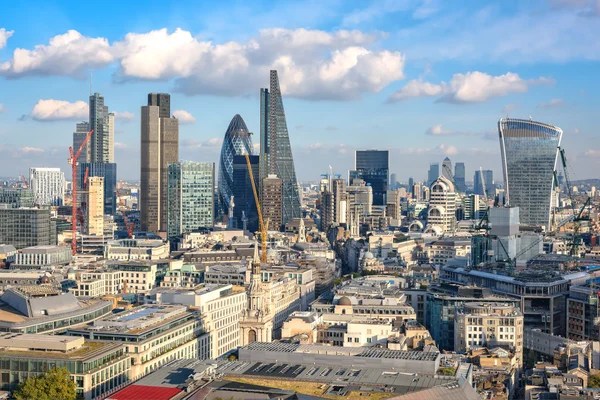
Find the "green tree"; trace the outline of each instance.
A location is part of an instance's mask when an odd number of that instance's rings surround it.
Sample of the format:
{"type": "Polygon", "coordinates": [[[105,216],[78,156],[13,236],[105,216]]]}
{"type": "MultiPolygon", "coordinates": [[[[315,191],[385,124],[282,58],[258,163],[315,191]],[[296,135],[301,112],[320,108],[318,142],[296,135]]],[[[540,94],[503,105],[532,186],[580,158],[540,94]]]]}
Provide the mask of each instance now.
{"type": "Polygon", "coordinates": [[[597,375],[592,375],[589,377],[588,384],[588,388],[600,388],[600,374],[595,374],[597,375]]]}
{"type": "Polygon", "coordinates": [[[41,377],[31,377],[20,383],[18,387],[13,394],[14,398],[18,400],[76,400],[76,388],[75,383],[71,380],[69,371],[65,368],[53,368],[41,377]]]}

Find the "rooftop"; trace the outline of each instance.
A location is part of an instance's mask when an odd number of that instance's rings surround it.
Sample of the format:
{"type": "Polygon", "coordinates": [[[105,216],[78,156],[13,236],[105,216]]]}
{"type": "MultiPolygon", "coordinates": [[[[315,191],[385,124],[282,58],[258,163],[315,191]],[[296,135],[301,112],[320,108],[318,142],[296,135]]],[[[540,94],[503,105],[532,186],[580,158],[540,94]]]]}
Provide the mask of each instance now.
{"type": "Polygon", "coordinates": [[[41,254],[54,253],[69,252],[71,251],[70,247],[66,246],[54,245],[42,245],[38,246],[34,246],[25,248],[19,252],[26,254],[41,254]]]}
{"type": "Polygon", "coordinates": [[[187,312],[187,307],[179,305],[158,305],[154,306],[141,306],[131,310],[127,310],[100,320],[95,321],[92,327],[86,329],[100,332],[115,332],[133,334],[137,334],[142,332],[147,329],[177,318],[181,316],[187,312]]]}

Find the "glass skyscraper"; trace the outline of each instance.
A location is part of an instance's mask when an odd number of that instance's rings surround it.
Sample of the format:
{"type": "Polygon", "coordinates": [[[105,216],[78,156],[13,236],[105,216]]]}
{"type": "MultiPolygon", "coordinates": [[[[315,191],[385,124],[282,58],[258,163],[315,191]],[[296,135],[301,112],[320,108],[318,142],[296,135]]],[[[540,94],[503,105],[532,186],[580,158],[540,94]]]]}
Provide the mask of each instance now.
{"type": "Polygon", "coordinates": [[[428,178],[427,183],[428,187],[430,185],[437,180],[440,175],[440,167],[439,163],[431,163],[430,166],[428,173],[428,178]]]}
{"type": "Polygon", "coordinates": [[[457,162],[455,165],[454,177],[454,181],[456,189],[461,192],[466,192],[466,184],[465,180],[466,176],[465,170],[465,166],[464,162],[457,162]]]}
{"type": "Polygon", "coordinates": [[[270,70],[270,89],[262,88],[260,94],[260,135],[260,186],[262,195],[262,181],[269,175],[275,175],[282,180],[282,220],[283,226],[292,219],[301,217],[300,200],[294,164],[280,88],[277,71],[270,70]]]}
{"type": "Polygon", "coordinates": [[[389,184],[389,152],[386,150],[358,150],[355,154],[355,170],[358,178],[364,180],[366,184],[372,187],[373,199],[373,205],[386,205],[386,197],[389,184]]]}
{"type": "Polygon", "coordinates": [[[520,224],[545,226],[549,229],[551,201],[556,164],[563,131],[559,128],[551,125],[529,120],[513,119],[506,119],[499,120],[498,125],[502,162],[506,203],[513,207],[520,207],[520,224]]]}
{"type": "MultiPolygon", "coordinates": [[[[253,232],[259,230],[258,215],[257,210],[245,156],[237,155],[233,157],[232,190],[235,204],[233,212],[234,222],[234,228],[240,229],[244,228],[244,221],[248,231],[253,232]]],[[[259,156],[255,155],[250,155],[250,162],[257,189],[258,187],[257,183],[259,164],[259,156]]]]}
{"type": "MultiPolygon", "coordinates": [[[[251,137],[247,127],[244,121],[240,115],[236,114],[231,121],[227,129],[222,146],[219,167],[218,183],[219,197],[219,201],[222,213],[227,214],[230,206],[231,196],[234,195],[234,187],[235,183],[233,178],[234,168],[234,156],[247,154],[252,155],[253,149],[251,137]]],[[[238,200],[236,197],[233,202],[238,205],[238,200]]]]}
{"type": "Polygon", "coordinates": [[[474,194],[484,196],[484,183],[485,185],[485,194],[489,198],[495,196],[495,189],[493,175],[493,170],[475,170],[473,181],[473,190],[474,194]],[[483,180],[482,177],[482,171],[483,173],[483,180]]]}
{"type": "Polygon", "coordinates": [[[213,226],[214,218],[214,176],[215,164],[210,162],[202,162],[182,161],[168,164],[168,188],[167,235],[169,239],[173,239],[184,233],[196,231],[202,228],[208,228],[213,226]]]}
{"type": "Polygon", "coordinates": [[[103,162],[110,163],[114,162],[114,114],[109,112],[108,108],[104,102],[104,97],[97,93],[95,93],[89,97],[89,123],[88,128],[95,130],[88,143],[89,147],[89,155],[88,162],[103,162]]]}
{"type": "Polygon", "coordinates": [[[79,193],[83,193],[83,182],[86,169],[88,169],[88,177],[102,177],[104,184],[104,213],[107,214],[114,215],[117,211],[116,187],[117,181],[117,163],[91,162],[88,163],[81,163],[77,168],[77,177],[78,205],[81,201],[81,197],[79,197],[79,193]]]}

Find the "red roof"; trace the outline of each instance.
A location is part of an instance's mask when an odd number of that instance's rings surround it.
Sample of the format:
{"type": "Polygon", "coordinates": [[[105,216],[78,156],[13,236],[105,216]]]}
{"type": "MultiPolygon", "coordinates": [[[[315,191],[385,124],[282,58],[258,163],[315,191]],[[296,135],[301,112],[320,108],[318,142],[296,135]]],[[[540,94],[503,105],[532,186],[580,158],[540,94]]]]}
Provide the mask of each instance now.
{"type": "Polygon", "coordinates": [[[137,385],[132,385],[108,397],[107,400],[169,400],[180,393],[183,390],[176,388],[137,385]]]}

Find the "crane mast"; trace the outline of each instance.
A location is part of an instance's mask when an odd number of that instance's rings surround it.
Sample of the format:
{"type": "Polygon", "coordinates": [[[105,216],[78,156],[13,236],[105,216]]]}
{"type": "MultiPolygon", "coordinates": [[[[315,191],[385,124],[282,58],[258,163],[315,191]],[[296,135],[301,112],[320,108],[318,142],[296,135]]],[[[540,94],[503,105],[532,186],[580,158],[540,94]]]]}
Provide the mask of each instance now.
{"type": "Polygon", "coordinates": [[[77,222],[77,215],[76,194],[77,164],[77,160],[87,143],[94,131],[93,128],[87,135],[79,148],[75,154],[72,146],[69,147],[69,155],[68,162],[71,166],[72,170],[72,227],[72,237],[71,244],[73,257],[76,255],[76,244],[77,222]]]}
{"type": "Polygon", "coordinates": [[[267,249],[267,228],[263,221],[262,208],[259,198],[255,183],[254,176],[250,159],[249,154],[245,153],[246,162],[256,205],[259,222],[259,227],[261,238],[261,243],[262,247],[261,258],[262,263],[266,263],[267,249]]]}

